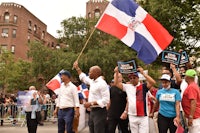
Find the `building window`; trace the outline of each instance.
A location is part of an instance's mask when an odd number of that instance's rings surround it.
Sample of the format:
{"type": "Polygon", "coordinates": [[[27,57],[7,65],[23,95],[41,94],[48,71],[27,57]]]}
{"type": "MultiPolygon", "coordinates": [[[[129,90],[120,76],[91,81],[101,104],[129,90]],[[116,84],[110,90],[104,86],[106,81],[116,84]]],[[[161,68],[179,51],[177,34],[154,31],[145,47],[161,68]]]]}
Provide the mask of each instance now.
{"type": "Polygon", "coordinates": [[[16,29],[13,29],[12,36],[14,38],[16,38],[16,29]]]}
{"type": "Polygon", "coordinates": [[[10,16],[9,12],[6,12],[4,15],[4,22],[8,23],[9,21],[10,16]]]}
{"type": "Polygon", "coordinates": [[[30,43],[30,35],[28,35],[28,43],[30,43]]]}
{"type": "Polygon", "coordinates": [[[32,22],[30,20],[28,23],[28,30],[29,30],[33,29],[31,28],[32,26],[32,22]]]}
{"type": "Polygon", "coordinates": [[[15,51],[15,45],[12,45],[11,48],[11,53],[13,53],[14,55],[15,51]]]}
{"type": "Polygon", "coordinates": [[[14,15],[14,21],[13,19],[14,24],[17,24],[18,16],[14,15]]]}
{"type": "Polygon", "coordinates": [[[4,44],[2,45],[1,46],[1,53],[8,51],[7,50],[7,46],[8,45],[4,44]]]}
{"type": "Polygon", "coordinates": [[[41,39],[44,39],[45,37],[45,33],[46,32],[42,31],[41,39]]]}
{"type": "Polygon", "coordinates": [[[88,13],[88,18],[91,18],[92,17],[91,13],[88,13]]]}
{"type": "Polygon", "coordinates": [[[33,28],[35,34],[37,31],[37,25],[34,25],[34,30],[33,28]]]}
{"type": "Polygon", "coordinates": [[[56,49],[60,49],[60,44],[57,44],[56,47],[56,49]]]}
{"type": "Polygon", "coordinates": [[[100,16],[100,10],[98,9],[96,9],[95,12],[94,16],[95,14],[95,18],[99,18],[100,16]]]}
{"type": "Polygon", "coordinates": [[[53,50],[54,48],[54,42],[52,42],[51,47],[53,50]]]}
{"type": "Polygon", "coordinates": [[[9,29],[7,28],[3,28],[2,31],[1,36],[5,38],[9,36],[8,35],[9,29]]]}

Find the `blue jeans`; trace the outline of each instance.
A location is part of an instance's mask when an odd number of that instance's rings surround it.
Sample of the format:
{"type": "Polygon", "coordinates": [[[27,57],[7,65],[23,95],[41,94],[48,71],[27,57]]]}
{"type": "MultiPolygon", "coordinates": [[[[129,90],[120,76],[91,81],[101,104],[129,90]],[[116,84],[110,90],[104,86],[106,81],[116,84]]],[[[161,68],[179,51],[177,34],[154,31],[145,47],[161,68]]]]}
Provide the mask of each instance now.
{"type": "Polygon", "coordinates": [[[74,113],[74,108],[69,108],[65,109],[59,109],[58,114],[58,133],[64,133],[65,131],[66,128],[67,133],[74,133],[72,130],[73,125],[74,113]]]}

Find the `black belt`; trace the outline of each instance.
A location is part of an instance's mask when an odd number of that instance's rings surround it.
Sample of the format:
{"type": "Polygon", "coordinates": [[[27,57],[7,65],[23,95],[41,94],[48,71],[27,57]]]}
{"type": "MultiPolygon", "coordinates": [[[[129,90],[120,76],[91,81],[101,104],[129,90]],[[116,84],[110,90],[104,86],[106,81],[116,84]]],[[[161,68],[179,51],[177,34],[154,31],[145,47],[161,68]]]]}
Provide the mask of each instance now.
{"type": "Polygon", "coordinates": [[[69,108],[64,108],[58,110],[67,111],[75,108],[72,107],[67,107],[69,108]]]}
{"type": "Polygon", "coordinates": [[[105,110],[106,110],[106,107],[103,108],[99,107],[92,107],[91,110],[92,111],[105,110]]]}

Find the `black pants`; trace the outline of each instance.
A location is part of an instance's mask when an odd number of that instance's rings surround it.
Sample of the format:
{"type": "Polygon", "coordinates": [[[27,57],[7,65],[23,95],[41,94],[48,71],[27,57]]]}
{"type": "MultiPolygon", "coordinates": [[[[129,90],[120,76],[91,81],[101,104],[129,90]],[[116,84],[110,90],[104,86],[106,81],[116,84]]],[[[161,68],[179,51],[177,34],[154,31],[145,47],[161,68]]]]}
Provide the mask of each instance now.
{"type": "Polygon", "coordinates": [[[90,133],[107,133],[106,130],[106,124],[107,112],[106,108],[102,108],[98,107],[96,108],[92,108],[90,113],[89,116],[89,127],[90,133]]]}
{"type": "Polygon", "coordinates": [[[159,133],[167,133],[167,132],[169,128],[170,133],[175,133],[177,128],[174,124],[173,119],[174,121],[174,117],[171,118],[165,117],[159,113],[158,116],[158,125],[159,133]]]}
{"type": "Polygon", "coordinates": [[[129,133],[128,128],[128,119],[124,120],[123,120],[119,118],[118,119],[116,118],[108,118],[108,132],[111,133],[115,133],[115,132],[117,125],[118,125],[122,133],[129,133]]]}
{"type": "Polygon", "coordinates": [[[31,112],[26,112],[26,119],[27,123],[28,133],[36,133],[37,129],[38,121],[38,117],[40,112],[36,112],[36,119],[31,119],[31,112]]]}

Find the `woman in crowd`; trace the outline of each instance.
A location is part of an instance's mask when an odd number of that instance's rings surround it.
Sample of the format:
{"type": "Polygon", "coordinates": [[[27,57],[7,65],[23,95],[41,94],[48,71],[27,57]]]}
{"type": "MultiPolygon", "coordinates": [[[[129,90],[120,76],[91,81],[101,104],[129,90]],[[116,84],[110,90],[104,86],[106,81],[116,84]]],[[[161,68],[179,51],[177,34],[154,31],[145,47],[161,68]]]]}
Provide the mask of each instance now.
{"type": "Polygon", "coordinates": [[[159,90],[158,91],[156,95],[156,102],[153,109],[152,114],[150,114],[150,117],[153,117],[154,112],[155,112],[159,105],[158,121],[158,125],[159,133],[167,133],[167,132],[169,128],[170,133],[175,133],[178,125],[179,125],[180,121],[180,105],[181,97],[180,93],[177,89],[171,88],[170,83],[170,76],[166,74],[163,74],[160,80],[161,80],[162,86],[163,88],[159,90]]]}

